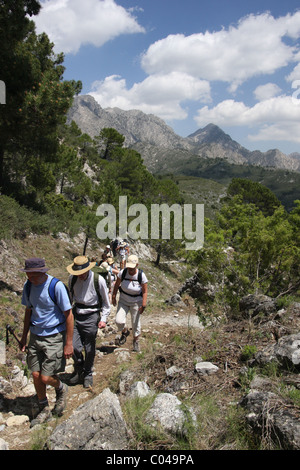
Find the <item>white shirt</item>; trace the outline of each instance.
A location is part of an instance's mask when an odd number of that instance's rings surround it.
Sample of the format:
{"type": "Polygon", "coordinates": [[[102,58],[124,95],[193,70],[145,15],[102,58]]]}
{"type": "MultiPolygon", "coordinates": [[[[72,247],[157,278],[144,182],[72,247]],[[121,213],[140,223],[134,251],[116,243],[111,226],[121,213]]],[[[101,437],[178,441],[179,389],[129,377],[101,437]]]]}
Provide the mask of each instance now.
{"type": "MultiPolygon", "coordinates": [[[[88,276],[86,280],[82,280],[78,277],[74,285],[73,292],[73,299],[76,303],[80,304],[89,305],[93,306],[98,304],[98,296],[94,286],[94,274],[91,270],[88,272],[88,276]]],[[[107,317],[109,316],[111,308],[108,295],[108,290],[104,278],[99,274],[99,289],[102,300],[101,321],[107,323],[107,317]]],[[[76,310],[78,314],[86,314],[96,312],[98,308],[89,308],[81,309],[76,306],[76,310]]],[[[69,289],[71,289],[71,281],[74,276],[69,276],[69,289]]]]}
{"type": "Polygon", "coordinates": [[[121,247],[120,249],[119,247],[119,255],[121,258],[125,258],[127,254],[127,251],[125,247],[121,247]]]}
{"type": "MultiPolygon", "coordinates": [[[[126,293],[133,295],[139,294],[142,290],[142,288],[138,281],[138,269],[135,275],[130,276],[128,270],[127,271],[125,278],[121,283],[120,286],[124,292],[120,292],[120,301],[127,305],[131,305],[137,303],[142,305],[142,294],[137,297],[133,297],[129,295],[126,295],[126,293]]],[[[142,275],[141,284],[144,284],[148,282],[146,275],[145,275],[143,271],[142,275]]],[[[122,280],[122,275],[123,269],[118,274],[118,278],[122,280]]]]}

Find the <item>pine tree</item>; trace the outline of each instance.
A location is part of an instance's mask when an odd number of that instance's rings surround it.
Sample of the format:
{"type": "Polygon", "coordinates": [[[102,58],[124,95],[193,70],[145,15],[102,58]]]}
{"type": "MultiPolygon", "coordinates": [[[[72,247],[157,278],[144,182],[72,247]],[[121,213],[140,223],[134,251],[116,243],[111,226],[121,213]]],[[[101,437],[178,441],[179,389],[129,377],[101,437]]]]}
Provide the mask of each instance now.
{"type": "Polygon", "coordinates": [[[8,191],[13,182],[16,188],[20,181],[20,173],[34,187],[53,187],[53,179],[47,165],[58,158],[57,152],[58,146],[57,129],[59,124],[65,121],[66,114],[72,103],[73,96],[81,90],[81,83],[73,81],[63,81],[64,68],[62,64],[64,59],[63,54],[55,55],[53,51],[53,45],[45,33],[37,35],[35,31],[35,24],[27,17],[37,14],[40,8],[40,3],[33,1],[0,1],[0,37],[1,41],[0,60],[0,79],[6,83],[6,105],[0,106],[0,186],[3,192],[8,191]],[[39,179],[35,177],[39,172],[39,179]]]}

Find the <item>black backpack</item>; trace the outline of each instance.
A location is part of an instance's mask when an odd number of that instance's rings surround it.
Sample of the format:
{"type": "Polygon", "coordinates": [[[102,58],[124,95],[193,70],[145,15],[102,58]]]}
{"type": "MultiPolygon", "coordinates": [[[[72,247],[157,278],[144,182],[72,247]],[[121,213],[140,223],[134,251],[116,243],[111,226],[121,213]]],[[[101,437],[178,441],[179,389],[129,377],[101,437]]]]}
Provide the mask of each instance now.
{"type": "MultiPolygon", "coordinates": [[[[139,294],[129,294],[126,292],[124,292],[120,284],[119,290],[125,294],[132,297],[140,297],[142,294],[142,288],[139,294]]],[[[140,269],[138,269],[138,281],[141,287],[142,283],[142,277],[143,271],[140,269]]],[[[124,279],[128,280],[130,279],[126,279],[127,269],[128,268],[124,268],[124,269],[121,276],[121,284],[124,279]]]]}

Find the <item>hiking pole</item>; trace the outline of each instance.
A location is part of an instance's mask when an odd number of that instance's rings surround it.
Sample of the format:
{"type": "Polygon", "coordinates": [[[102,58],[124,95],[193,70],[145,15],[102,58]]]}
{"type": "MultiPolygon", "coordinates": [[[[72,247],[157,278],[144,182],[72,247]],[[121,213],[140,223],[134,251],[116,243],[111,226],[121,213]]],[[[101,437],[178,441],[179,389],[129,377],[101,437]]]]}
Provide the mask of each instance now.
{"type": "MultiPolygon", "coordinates": [[[[14,332],[14,328],[8,324],[6,326],[6,343],[8,346],[9,342],[9,337],[8,332],[11,333],[18,343],[21,349],[23,346],[23,345],[19,339],[14,332]]],[[[27,349],[27,346],[24,348],[27,349]]]]}

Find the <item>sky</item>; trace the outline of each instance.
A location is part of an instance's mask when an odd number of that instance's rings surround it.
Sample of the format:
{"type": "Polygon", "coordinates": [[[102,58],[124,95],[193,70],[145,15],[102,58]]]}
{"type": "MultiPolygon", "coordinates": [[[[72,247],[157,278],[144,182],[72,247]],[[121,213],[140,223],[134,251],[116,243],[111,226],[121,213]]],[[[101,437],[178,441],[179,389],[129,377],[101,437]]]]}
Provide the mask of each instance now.
{"type": "Polygon", "coordinates": [[[83,85],[81,94],[91,94],[103,108],[117,107],[125,110],[137,109],[160,117],[180,136],[185,137],[213,122],[247,149],[265,151],[276,148],[287,154],[300,151],[300,9],[299,0],[250,0],[246,2],[238,0],[41,0],[42,10],[34,19],[38,33],[46,32],[55,45],[54,51],[65,55],[65,79],[81,80],[83,85]]]}

